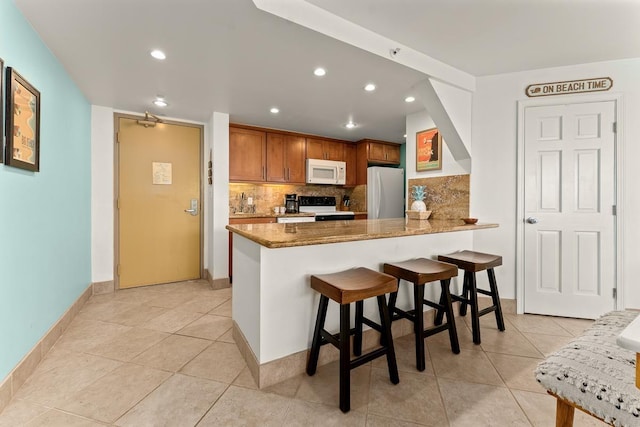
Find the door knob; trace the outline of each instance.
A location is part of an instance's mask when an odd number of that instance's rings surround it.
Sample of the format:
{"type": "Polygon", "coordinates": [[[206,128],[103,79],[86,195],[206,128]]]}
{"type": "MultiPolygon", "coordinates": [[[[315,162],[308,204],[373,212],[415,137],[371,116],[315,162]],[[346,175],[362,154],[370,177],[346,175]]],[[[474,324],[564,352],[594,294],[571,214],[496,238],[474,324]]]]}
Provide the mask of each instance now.
{"type": "Polygon", "coordinates": [[[186,209],[183,211],[190,214],[193,216],[197,216],[198,214],[198,199],[191,199],[190,205],[190,209],[186,209]]]}
{"type": "Polygon", "coordinates": [[[533,217],[530,217],[526,219],[526,222],[530,224],[535,224],[539,222],[537,218],[533,217]]]}

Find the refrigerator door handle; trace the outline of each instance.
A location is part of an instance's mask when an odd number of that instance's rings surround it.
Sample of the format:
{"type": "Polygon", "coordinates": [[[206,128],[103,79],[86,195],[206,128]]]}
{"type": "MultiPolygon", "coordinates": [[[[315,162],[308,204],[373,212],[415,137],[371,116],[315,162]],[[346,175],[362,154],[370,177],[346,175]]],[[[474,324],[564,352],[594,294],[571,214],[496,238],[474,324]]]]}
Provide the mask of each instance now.
{"type": "Polygon", "coordinates": [[[381,204],[382,198],[381,200],[382,194],[382,182],[381,175],[382,174],[378,173],[376,174],[378,183],[377,188],[377,197],[376,214],[375,218],[378,219],[380,218],[380,210],[381,204]]]}

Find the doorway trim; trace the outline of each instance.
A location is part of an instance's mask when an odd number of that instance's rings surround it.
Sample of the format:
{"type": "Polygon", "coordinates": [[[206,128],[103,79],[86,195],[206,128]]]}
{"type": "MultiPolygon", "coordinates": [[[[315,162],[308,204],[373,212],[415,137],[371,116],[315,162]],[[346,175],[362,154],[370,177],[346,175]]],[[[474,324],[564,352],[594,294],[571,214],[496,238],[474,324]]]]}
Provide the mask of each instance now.
{"type": "MultiPolygon", "coordinates": [[[[114,197],[113,201],[114,231],[114,254],[113,271],[114,289],[117,293],[120,289],[119,276],[118,272],[119,254],[119,222],[118,201],[120,196],[119,191],[119,145],[118,141],[119,123],[120,118],[139,120],[144,119],[144,114],[140,115],[127,113],[114,112],[113,116],[114,132],[113,138],[114,154],[114,197]]],[[[204,220],[205,216],[204,189],[203,165],[204,157],[204,134],[205,130],[204,125],[195,123],[166,119],[162,116],[162,122],[166,124],[199,128],[200,130],[200,160],[198,164],[200,180],[199,191],[201,203],[200,216],[200,279],[207,279],[205,271],[204,260],[204,220]]]]}
{"type": "Polygon", "coordinates": [[[615,301],[615,309],[620,309],[624,307],[624,282],[622,265],[623,255],[624,214],[623,203],[624,138],[622,122],[623,115],[623,96],[619,93],[607,93],[605,94],[579,95],[560,96],[542,99],[529,99],[517,101],[517,188],[516,201],[517,205],[516,220],[516,309],[518,314],[524,314],[525,279],[524,274],[524,198],[525,191],[524,176],[524,134],[525,112],[526,108],[531,107],[613,101],[615,105],[615,120],[616,124],[615,143],[615,171],[614,176],[615,182],[614,195],[617,208],[614,233],[615,243],[615,281],[614,286],[617,290],[615,301]]]}

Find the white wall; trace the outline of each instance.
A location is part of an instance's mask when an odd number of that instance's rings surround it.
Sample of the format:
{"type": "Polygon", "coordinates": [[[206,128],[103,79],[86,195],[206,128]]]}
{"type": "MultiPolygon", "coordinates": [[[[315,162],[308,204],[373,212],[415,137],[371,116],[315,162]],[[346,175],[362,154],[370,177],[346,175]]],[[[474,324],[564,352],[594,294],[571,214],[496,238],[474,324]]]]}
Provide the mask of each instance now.
{"type": "Polygon", "coordinates": [[[213,153],[213,189],[212,200],[213,204],[212,217],[212,233],[208,235],[212,238],[212,249],[210,263],[210,272],[214,279],[225,279],[229,277],[228,264],[229,255],[228,250],[228,232],[225,228],[228,222],[229,206],[229,115],[224,113],[213,113],[208,127],[211,138],[213,153]]]}
{"type": "MultiPolygon", "coordinates": [[[[471,201],[472,213],[483,220],[500,223],[500,228],[491,233],[474,233],[474,249],[503,254],[503,266],[495,270],[502,298],[514,298],[516,287],[515,254],[516,248],[517,106],[517,101],[527,99],[524,90],[528,84],[601,77],[612,77],[614,84],[610,92],[622,94],[623,113],[622,120],[618,125],[618,140],[625,160],[619,167],[623,167],[623,199],[618,202],[624,232],[621,277],[624,290],[624,299],[626,308],[640,308],[640,288],[633,279],[638,276],[640,265],[636,259],[637,243],[640,239],[640,224],[633,219],[640,217],[640,199],[634,186],[640,181],[640,170],[632,160],[640,158],[640,79],[640,59],[630,59],[498,75],[478,78],[476,91],[473,97],[473,119],[472,123],[473,143],[473,170],[471,182],[471,201]]],[[[563,96],[556,96],[557,102],[562,102],[563,96]]]]}
{"type": "Polygon", "coordinates": [[[91,244],[92,248],[91,257],[92,268],[91,279],[93,283],[113,280],[114,264],[114,130],[113,109],[94,105],[91,109],[91,228],[91,244]]]}
{"type": "MultiPolygon", "coordinates": [[[[407,179],[464,174],[468,173],[464,165],[456,162],[446,144],[446,136],[443,132],[443,146],[442,171],[416,172],[416,133],[437,126],[428,112],[428,104],[426,110],[407,116],[406,121],[406,169],[405,173],[407,179]]],[[[433,86],[450,119],[468,150],[470,151],[472,99],[471,93],[437,81],[432,81],[433,86]]]]}

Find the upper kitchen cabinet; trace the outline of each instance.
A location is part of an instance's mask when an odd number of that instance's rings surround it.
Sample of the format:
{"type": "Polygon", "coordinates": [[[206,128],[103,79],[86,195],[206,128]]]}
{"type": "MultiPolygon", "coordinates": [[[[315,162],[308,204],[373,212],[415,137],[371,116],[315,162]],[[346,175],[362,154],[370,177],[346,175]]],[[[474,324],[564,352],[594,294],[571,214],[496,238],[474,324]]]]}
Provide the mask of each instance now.
{"type": "Polygon", "coordinates": [[[362,145],[364,153],[366,151],[366,157],[369,164],[381,164],[400,165],[400,145],[398,144],[366,139],[358,142],[359,146],[362,145]]]}
{"type": "Polygon", "coordinates": [[[240,181],[264,181],[266,177],[266,132],[234,127],[229,127],[229,179],[231,182],[240,181]]]}
{"type": "Polygon", "coordinates": [[[346,177],[345,186],[355,186],[357,183],[357,147],[355,144],[345,143],[344,146],[344,159],[346,163],[346,177]]]}
{"type": "Polygon", "coordinates": [[[332,141],[319,139],[307,138],[306,143],[307,152],[306,155],[307,158],[329,160],[344,161],[344,143],[336,141],[332,141]]]}
{"type": "Polygon", "coordinates": [[[357,171],[356,181],[357,185],[367,185],[367,167],[370,165],[379,165],[398,166],[400,163],[400,144],[368,139],[364,139],[357,142],[357,171]]]}
{"type": "Polygon", "coordinates": [[[306,150],[305,137],[287,135],[276,133],[267,133],[266,152],[266,181],[273,182],[305,184],[305,166],[306,150]]]}

